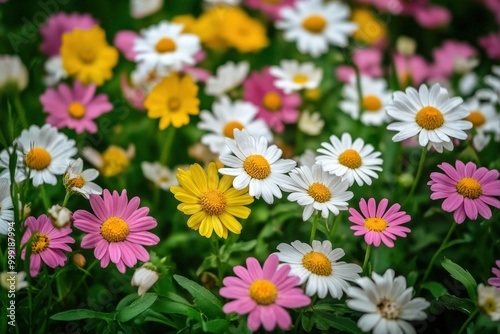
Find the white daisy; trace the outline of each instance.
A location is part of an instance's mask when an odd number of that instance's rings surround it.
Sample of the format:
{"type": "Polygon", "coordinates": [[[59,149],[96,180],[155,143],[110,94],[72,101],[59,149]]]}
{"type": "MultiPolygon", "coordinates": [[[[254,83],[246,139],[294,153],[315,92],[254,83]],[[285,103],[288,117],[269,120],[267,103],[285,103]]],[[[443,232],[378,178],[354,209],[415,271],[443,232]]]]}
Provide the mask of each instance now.
{"type": "Polygon", "coordinates": [[[76,161],[72,161],[68,166],[65,172],[63,179],[64,184],[68,191],[75,192],[80,194],[87,199],[88,199],[91,194],[102,195],[102,188],[98,185],[90,181],[95,180],[99,176],[99,172],[95,169],[91,168],[92,169],[83,170],[83,161],[80,157],[76,161]]]}
{"type": "MultiPolygon", "coordinates": [[[[16,182],[22,182],[28,177],[32,179],[35,187],[45,183],[55,185],[57,181],[56,175],[63,175],[73,155],[77,153],[74,140],[70,140],[66,135],[59,133],[55,127],[46,124],[41,128],[36,125],[32,125],[28,130],[23,130],[20,136],[14,141],[17,146],[18,166],[16,173],[16,182]]],[[[6,156],[8,161],[9,154],[4,150],[1,155],[0,163],[0,167],[9,168],[4,164],[6,156]]]]}
{"type": "Polygon", "coordinates": [[[145,17],[150,15],[160,10],[163,5],[163,0],[131,0],[130,3],[131,16],[136,19],[145,17]]]}
{"type": "Polygon", "coordinates": [[[254,119],[258,111],[256,106],[248,102],[238,100],[233,102],[226,96],[222,96],[218,102],[214,102],[213,107],[213,114],[205,110],[200,113],[200,121],[197,126],[200,129],[212,132],[201,137],[201,143],[208,145],[211,151],[218,154],[230,154],[229,148],[224,141],[227,138],[235,139],[233,133],[234,129],[246,129],[250,135],[256,137],[263,136],[268,142],[272,141],[273,136],[266,122],[261,119],[254,119]]]}
{"type": "Polygon", "coordinates": [[[154,185],[164,190],[168,191],[171,186],[179,185],[174,172],[169,169],[158,162],[149,163],[145,161],[141,163],[141,168],[145,178],[149,180],[154,183],[154,185]]]}
{"type": "Polygon", "coordinates": [[[299,130],[311,136],[315,136],[320,134],[324,126],[325,122],[321,118],[320,112],[315,112],[311,113],[306,110],[301,113],[299,118],[297,126],[298,126],[299,130]]]}
{"type": "Polygon", "coordinates": [[[412,299],[413,287],[407,288],[406,278],[402,276],[394,278],[395,274],[392,269],[388,269],[382,277],[373,271],[371,280],[369,277],[361,277],[355,281],[361,288],[350,286],[345,293],[352,299],[347,300],[347,306],[355,310],[366,313],[358,320],[357,326],[362,330],[366,332],[373,331],[373,333],[399,333],[412,334],[417,332],[408,321],[419,320],[423,320],[427,318],[427,314],[423,311],[431,305],[422,297],[412,299]]]}
{"type": "Polygon", "coordinates": [[[420,146],[426,146],[430,142],[436,143],[449,142],[451,141],[450,137],[462,140],[466,139],[468,135],[464,131],[472,128],[472,123],[463,119],[469,115],[470,111],[464,107],[462,98],[458,97],[449,98],[447,90],[438,84],[434,84],[430,90],[425,84],[421,84],[419,91],[412,87],[408,87],[405,92],[398,91],[394,93],[393,102],[386,107],[387,113],[397,121],[388,125],[387,130],[400,131],[391,139],[396,142],[402,141],[418,134],[420,146]]]}
{"type": "Polygon", "coordinates": [[[345,47],[348,43],[348,37],[359,27],[356,23],[347,21],[350,15],[350,10],[348,6],[338,2],[325,3],[321,0],[311,0],[307,1],[297,1],[294,7],[286,7],[281,10],[281,19],[276,22],[276,28],[285,30],[284,39],[288,41],[296,41],[298,50],[303,53],[316,57],[327,52],[329,44],[336,46],[345,47]]]}
{"type": "Polygon", "coordinates": [[[493,91],[493,95],[492,99],[495,103],[500,101],[500,66],[492,66],[491,72],[493,72],[491,74],[487,75],[484,77],[484,81],[493,91]]]}
{"type": "Polygon", "coordinates": [[[279,66],[274,66],[270,67],[270,73],[277,79],[273,82],[276,87],[284,90],[286,94],[303,89],[314,89],[318,87],[322,79],[323,73],[322,68],[316,68],[312,62],[304,63],[300,64],[297,60],[282,60],[279,66]]]}
{"type": "Polygon", "coordinates": [[[348,205],[347,201],[353,197],[353,193],[347,190],[349,185],[347,180],[343,180],[339,177],[328,173],[322,170],[321,166],[317,165],[313,165],[312,167],[304,166],[295,169],[289,173],[291,183],[281,185],[282,189],[290,193],[287,198],[290,202],[295,202],[304,207],[303,215],[302,217],[304,221],[308,220],[316,210],[320,211],[323,218],[327,219],[330,211],[335,215],[339,214],[341,210],[347,210],[348,205]]]}
{"type": "Polygon", "coordinates": [[[316,162],[320,164],[324,170],[348,180],[350,186],[356,182],[360,187],[365,183],[370,186],[373,178],[377,179],[378,175],[373,171],[382,171],[381,165],[384,161],[378,157],[382,154],[377,151],[373,152],[375,148],[369,144],[365,145],[362,139],[358,138],[353,142],[349,133],[343,133],[341,139],[334,135],[330,136],[330,143],[325,142],[321,143],[322,148],[316,151],[321,154],[316,157],[316,162]]]}
{"type": "Polygon", "coordinates": [[[291,171],[296,165],[295,161],[288,159],[281,159],[282,154],[282,150],[275,145],[268,146],[267,140],[262,136],[257,139],[250,135],[246,129],[240,130],[234,129],[234,139],[226,138],[226,143],[234,155],[220,155],[220,162],[229,167],[218,169],[221,174],[234,176],[236,177],[233,181],[233,187],[238,190],[243,189],[249,185],[249,195],[258,198],[262,197],[269,204],[274,203],[274,197],[281,198],[282,194],[279,185],[289,182],[289,178],[285,174],[291,171]]]}
{"type": "Polygon", "coordinates": [[[230,61],[222,65],[217,68],[216,75],[208,78],[206,82],[205,91],[206,94],[212,96],[220,96],[226,93],[240,85],[244,80],[247,76],[249,71],[249,63],[245,61],[236,64],[230,61]]]}
{"type": "Polygon", "coordinates": [[[334,298],[341,299],[344,292],[351,285],[346,281],[354,281],[359,278],[362,269],[359,265],[342,262],[336,262],[345,255],[344,250],[340,248],[332,249],[332,245],[330,241],[326,240],[322,242],[315,240],[312,243],[312,248],[308,243],[303,243],[298,240],[290,244],[282,243],[277,246],[279,252],[275,253],[279,257],[280,261],[290,265],[291,269],[289,275],[294,276],[298,276],[300,279],[299,285],[306,283],[305,292],[308,296],[312,296],[316,293],[320,299],[324,298],[329,294],[334,298]]]}
{"type": "Polygon", "coordinates": [[[299,156],[296,160],[298,160],[298,165],[301,166],[306,166],[310,168],[312,168],[312,166],[316,164],[316,156],[317,156],[315,152],[309,149],[306,149],[303,154],[299,156]]]}
{"type": "Polygon", "coordinates": [[[496,321],[500,320],[500,290],[493,286],[486,286],[481,283],[478,286],[478,306],[489,316],[492,321],[496,321]]]}
{"type": "MultiPolygon", "coordinates": [[[[361,122],[366,125],[380,126],[386,119],[385,107],[391,102],[392,93],[387,90],[387,83],[384,78],[374,79],[362,75],[361,80],[362,104],[364,111],[361,116],[361,122]]],[[[355,77],[353,77],[348,84],[344,85],[342,92],[344,100],[340,102],[340,109],[351,116],[354,120],[359,118],[359,96],[357,88],[357,81],[355,77]]]]}
{"type": "Polygon", "coordinates": [[[22,62],[19,56],[15,55],[4,55],[0,57],[0,90],[12,87],[17,91],[21,91],[25,89],[28,84],[28,72],[25,66],[22,62]]]}
{"type": "Polygon", "coordinates": [[[5,178],[0,178],[0,234],[7,235],[8,231],[8,224],[14,221],[14,217],[13,204],[12,199],[10,193],[10,182],[5,178]]]}
{"type": "Polygon", "coordinates": [[[51,57],[45,62],[44,67],[47,73],[47,74],[44,78],[44,83],[48,86],[52,86],[64,79],[68,76],[63,66],[61,55],[51,57]]]}
{"type": "Polygon", "coordinates": [[[470,98],[465,104],[466,108],[471,111],[470,115],[465,118],[473,124],[473,128],[476,132],[473,138],[473,144],[477,151],[483,150],[490,140],[490,132],[496,135],[500,135],[500,115],[493,104],[489,103],[482,103],[476,98],[470,98]]]}
{"type": "Polygon", "coordinates": [[[183,26],[184,25],[163,21],[158,24],[150,27],[141,32],[141,36],[136,39],[134,43],[134,50],[136,54],[135,60],[144,64],[151,70],[155,69],[159,70],[166,69],[176,71],[180,70],[185,65],[191,65],[195,64],[194,56],[200,49],[200,41],[198,36],[193,34],[182,34],[183,26]]]}

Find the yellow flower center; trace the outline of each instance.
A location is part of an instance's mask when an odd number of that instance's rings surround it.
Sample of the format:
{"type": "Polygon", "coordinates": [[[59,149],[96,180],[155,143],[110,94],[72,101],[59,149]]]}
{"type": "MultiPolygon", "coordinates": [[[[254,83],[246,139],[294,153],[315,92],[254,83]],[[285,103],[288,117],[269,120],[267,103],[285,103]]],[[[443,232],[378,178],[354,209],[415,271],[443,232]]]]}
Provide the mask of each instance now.
{"type": "Polygon", "coordinates": [[[80,119],[85,115],[86,111],[85,107],[79,102],[75,101],[76,102],[72,102],[68,107],[68,112],[71,117],[76,119],[80,119]]]}
{"type": "Polygon", "coordinates": [[[480,183],[475,179],[470,177],[465,177],[458,181],[457,185],[456,186],[457,192],[461,195],[467,198],[474,199],[479,198],[482,194],[482,187],[480,183]]]}
{"type": "Polygon", "coordinates": [[[102,155],[102,159],[103,165],[101,169],[102,174],[107,177],[116,175],[120,173],[128,166],[130,162],[125,153],[120,147],[110,146],[102,155]]]}
{"type": "Polygon", "coordinates": [[[234,129],[242,130],[245,127],[240,122],[236,121],[230,121],[224,126],[223,133],[225,137],[229,138],[234,139],[234,129]]]}
{"type": "Polygon", "coordinates": [[[176,50],[176,44],[172,39],[168,38],[162,38],[156,43],[155,48],[158,53],[161,53],[172,52],[176,50]]]}
{"type": "Polygon", "coordinates": [[[262,100],[263,105],[267,110],[272,111],[277,111],[281,109],[282,105],[282,101],[281,97],[278,93],[274,92],[270,92],[265,94],[262,100]]]}
{"type": "Polygon", "coordinates": [[[179,98],[175,97],[172,97],[168,99],[168,108],[172,111],[177,111],[181,106],[181,102],[179,98]]]}
{"type": "Polygon", "coordinates": [[[276,299],[278,295],[278,290],[276,286],[270,281],[265,279],[257,279],[250,285],[249,292],[250,297],[259,305],[268,305],[273,304],[276,299]]]}
{"type": "Polygon", "coordinates": [[[323,16],[315,14],[313,14],[304,19],[302,23],[302,27],[308,31],[312,33],[320,33],[323,31],[327,24],[327,22],[323,16]]]}
{"type": "Polygon", "coordinates": [[[316,202],[323,203],[328,201],[331,197],[331,193],[328,187],[327,187],[323,184],[318,182],[314,182],[316,183],[311,184],[308,189],[308,193],[316,202]]]}
{"type": "Polygon", "coordinates": [[[310,100],[317,100],[320,96],[321,93],[319,89],[317,88],[313,89],[309,89],[305,91],[305,96],[310,100]]]}
{"type": "Polygon", "coordinates": [[[364,222],[364,226],[371,231],[377,232],[381,232],[385,230],[387,227],[387,222],[383,218],[369,217],[371,218],[366,218],[364,222]]]}
{"type": "Polygon", "coordinates": [[[36,170],[44,170],[50,165],[51,161],[51,157],[50,153],[46,150],[42,148],[38,147],[33,147],[27,154],[24,159],[25,165],[30,168],[36,170]]]}
{"type": "Polygon", "coordinates": [[[471,122],[472,123],[474,127],[478,127],[482,125],[486,122],[486,118],[484,116],[480,111],[476,110],[473,110],[467,118],[466,116],[466,120],[471,122]]]}
{"type": "Polygon", "coordinates": [[[307,76],[303,74],[295,74],[293,78],[293,82],[299,84],[303,84],[307,82],[308,82],[308,76],[307,76]]]}
{"type": "Polygon", "coordinates": [[[380,99],[377,96],[373,95],[368,95],[364,97],[362,102],[363,104],[364,109],[365,109],[368,111],[378,111],[382,107],[382,103],[380,99]]]}
{"type": "Polygon", "coordinates": [[[115,216],[113,216],[104,221],[100,228],[101,234],[103,238],[109,242],[120,242],[126,239],[129,233],[129,227],[127,223],[122,219],[115,216]]]}
{"type": "Polygon", "coordinates": [[[85,181],[81,175],[79,175],[76,177],[71,179],[68,184],[68,188],[72,188],[74,187],[78,188],[82,188],[85,183],[85,181]]]}
{"type": "Polygon", "coordinates": [[[497,311],[497,305],[495,300],[491,297],[490,297],[486,299],[482,307],[486,314],[487,312],[488,316],[497,311]]]}
{"type": "Polygon", "coordinates": [[[362,159],[358,152],[356,150],[352,149],[347,149],[347,150],[340,154],[338,158],[339,163],[349,168],[354,169],[359,168],[362,164],[362,159]]]}
{"type": "Polygon", "coordinates": [[[332,264],[326,255],[320,252],[312,251],[306,254],[305,254],[302,260],[302,265],[303,263],[304,268],[313,273],[320,276],[329,276],[332,272],[332,264]]]}
{"type": "Polygon", "coordinates": [[[377,307],[382,317],[383,317],[389,320],[393,320],[398,318],[400,314],[400,310],[395,302],[387,298],[383,297],[377,307]]]}
{"type": "Polygon", "coordinates": [[[250,155],[244,160],[243,167],[247,174],[251,176],[252,178],[261,180],[267,178],[271,172],[271,167],[268,161],[261,155],[250,155]]]}
{"type": "Polygon", "coordinates": [[[223,193],[216,189],[207,189],[200,197],[199,203],[203,211],[212,216],[218,216],[225,212],[227,202],[225,197],[223,193]]]}
{"type": "Polygon", "coordinates": [[[82,63],[87,64],[92,64],[94,61],[96,57],[96,55],[94,51],[90,50],[87,50],[79,52],[79,57],[82,63]]]}
{"type": "Polygon", "coordinates": [[[437,109],[431,106],[426,106],[419,111],[416,115],[416,123],[423,128],[427,130],[433,130],[442,126],[444,122],[444,118],[441,112],[437,109]]]}
{"type": "Polygon", "coordinates": [[[32,253],[34,254],[38,254],[44,251],[48,248],[50,244],[50,240],[48,236],[48,235],[36,231],[33,236],[32,249],[32,253]]]}

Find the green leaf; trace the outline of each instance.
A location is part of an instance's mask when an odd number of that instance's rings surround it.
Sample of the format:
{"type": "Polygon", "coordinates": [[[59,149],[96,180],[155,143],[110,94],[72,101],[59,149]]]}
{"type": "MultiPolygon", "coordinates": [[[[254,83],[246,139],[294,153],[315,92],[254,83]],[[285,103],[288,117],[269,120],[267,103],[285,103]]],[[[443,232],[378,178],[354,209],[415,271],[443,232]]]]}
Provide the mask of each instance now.
{"type": "Polygon", "coordinates": [[[77,309],[71,310],[61,312],[54,315],[49,318],[57,321],[70,321],[86,319],[96,319],[109,320],[113,320],[114,316],[113,314],[94,311],[86,309],[77,309]]]}
{"type": "Polygon", "coordinates": [[[320,330],[329,330],[330,328],[334,328],[340,330],[350,333],[357,334],[362,334],[362,332],[354,321],[348,318],[336,316],[332,314],[320,312],[314,312],[311,321],[315,323],[316,328],[320,330]]]}
{"type": "Polygon", "coordinates": [[[441,263],[445,270],[447,270],[453,278],[457,280],[463,284],[467,290],[470,298],[475,301],[477,299],[476,294],[477,296],[477,283],[469,272],[450,260],[445,258],[441,263]]]}
{"type": "Polygon", "coordinates": [[[126,322],[134,318],[151,307],[158,297],[158,295],[154,293],[146,293],[142,298],[138,299],[127,306],[123,308],[117,313],[116,318],[119,322],[126,322]]]}
{"type": "Polygon", "coordinates": [[[204,331],[207,332],[220,334],[218,333],[226,333],[229,326],[229,321],[228,321],[224,319],[216,319],[205,322],[202,326],[204,331]]]}
{"type": "Polygon", "coordinates": [[[123,298],[117,305],[116,308],[116,310],[120,310],[129,305],[134,301],[138,299],[139,297],[140,296],[136,293],[132,293],[123,298]]]}
{"type": "Polygon", "coordinates": [[[173,276],[179,285],[180,285],[190,293],[194,299],[194,302],[207,317],[214,318],[223,317],[224,315],[222,311],[222,305],[219,299],[207,289],[195,282],[185,277],[178,275],[173,276]]]}
{"type": "Polygon", "coordinates": [[[192,318],[198,321],[201,321],[201,316],[199,310],[196,309],[189,305],[182,304],[177,302],[165,299],[161,299],[160,300],[161,296],[154,304],[151,309],[158,312],[163,312],[169,314],[176,314],[183,315],[189,318],[192,318]]]}
{"type": "Polygon", "coordinates": [[[217,259],[214,254],[212,254],[205,257],[205,258],[196,271],[195,275],[196,274],[198,276],[208,269],[213,268],[217,268],[217,259]]]}
{"type": "Polygon", "coordinates": [[[430,291],[434,298],[438,299],[441,296],[448,293],[447,289],[440,283],[432,281],[429,282],[421,283],[421,287],[430,291]]]}
{"type": "Polygon", "coordinates": [[[163,324],[173,328],[180,329],[178,324],[174,321],[167,317],[157,312],[150,310],[148,310],[146,315],[145,322],[155,322],[163,324]]]}
{"type": "Polygon", "coordinates": [[[445,307],[451,310],[454,310],[459,311],[468,315],[472,313],[475,309],[475,305],[471,300],[467,299],[460,298],[453,295],[447,294],[445,294],[439,297],[439,301],[441,301],[445,307]]]}

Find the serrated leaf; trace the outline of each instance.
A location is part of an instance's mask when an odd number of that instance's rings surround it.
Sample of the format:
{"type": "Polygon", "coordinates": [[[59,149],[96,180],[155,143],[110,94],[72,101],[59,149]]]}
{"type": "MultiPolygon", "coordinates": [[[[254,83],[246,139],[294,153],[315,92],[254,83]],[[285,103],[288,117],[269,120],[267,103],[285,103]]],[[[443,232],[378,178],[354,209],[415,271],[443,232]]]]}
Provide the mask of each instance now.
{"type": "Polygon", "coordinates": [[[157,299],[158,295],[154,293],[146,293],[142,298],[138,299],[122,309],[116,314],[116,319],[121,322],[126,322],[134,318],[151,307],[157,299]]]}
{"type": "Polygon", "coordinates": [[[447,289],[442,284],[437,282],[432,281],[430,282],[425,282],[421,284],[421,287],[430,291],[434,298],[438,299],[441,296],[448,293],[447,289]]]}
{"type": "Polygon", "coordinates": [[[474,303],[471,300],[467,299],[463,299],[449,294],[445,294],[439,297],[439,301],[441,301],[445,307],[451,310],[454,310],[459,311],[468,315],[472,313],[474,311],[475,307],[474,303]]]}
{"type": "Polygon", "coordinates": [[[181,286],[185,289],[193,296],[194,302],[207,317],[214,318],[223,317],[224,315],[222,311],[222,305],[219,299],[213,294],[208,290],[199,284],[185,277],[178,275],[173,275],[174,278],[180,286],[181,286]]]}
{"type": "Polygon", "coordinates": [[[106,313],[94,311],[86,309],[77,309],[71,310],[61,312],[54,315],[49,318],[57,321],[72,321],[86,319],[95,319],[110,320],[114,319],[114,315],[110,313],[106,313]]]}
{"type": "Polygon", "coordinates": [[[477,300],[477,283],[469,272],[450,260],[445,258],[441,263],[444,269],[449,272],[452,277],[464,285],[468,292],[469,296],[472,300],[477,300]]]}

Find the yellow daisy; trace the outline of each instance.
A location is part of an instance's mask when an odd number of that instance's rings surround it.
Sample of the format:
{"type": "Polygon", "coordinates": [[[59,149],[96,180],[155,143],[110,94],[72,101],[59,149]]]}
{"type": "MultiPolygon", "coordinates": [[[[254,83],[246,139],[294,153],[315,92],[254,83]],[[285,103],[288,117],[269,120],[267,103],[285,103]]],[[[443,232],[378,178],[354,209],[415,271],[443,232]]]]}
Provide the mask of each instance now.
{"type": "Polygon", "coordinates": [[[197,98],[198,88],[191,77],[187,75],[181,78],[176,74],[172,74],[162,80],[159,84],[154,87],[145,100],[144,105],[148,112],[148,117],[153,118],[160,118],[159,129],[162,130],[166,128],[171,124],[177,128],[189,124],[189,115],[199,115],[199,99],[197,98]]]}
{"type": "Polygon", "coordinates": [[[207,174],[199,164],[192,164],[188,171],[179,169],[177,176],[180,186],[172,186],[170,189],[176,199],[182,202],[177,208],[185,214],[191,215],[187,223],[189,227],[195,230],[199,230],[200,235],[210,238],[214,230],[218,237],[228,238],[228,230],[236,234],[240,234],[242,227],[241,223],[234,217],[245,219],[249,216],[251,210],[245,206],[252,203],[254,200],[248,193],[248,188],[237,190],[231,186],[234,177],[228,176],[224,176],[219,180],[218,170],[215,163],[210,163],[208,167],[208,172],[207,174]]]}
{"type": "Polygon", "coordinates": [[[240,52],[244,53],[251,52],[255,52],[267,47],[269,43],[264,26],[259,21],[252,18],[244,11],[239,8],[235,7],[226,12],[224,18],[221,28],[221,34],[227,44],[235,48],[240,52]]]}
{"type": "Polygon", "coordinates": [[[118,51],[106,42],[104,30],[95,25],[92,29],[86,30],[75,29],[71,32],[62,35],[61,55],[63,66],[67,74],[74,77],[86,85],[93,83],[97,85],[102,85],[104,81],[112,78],[112,70],[116,65],[118,61],[118,51]]]}

